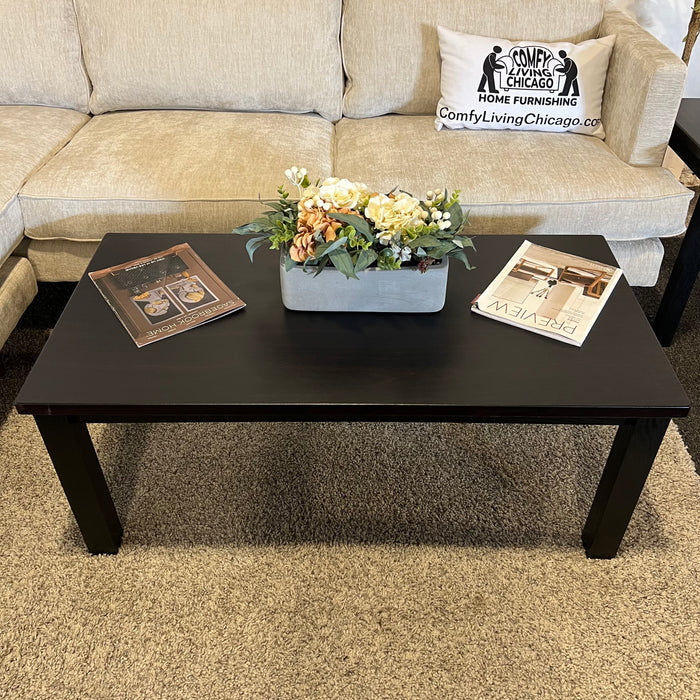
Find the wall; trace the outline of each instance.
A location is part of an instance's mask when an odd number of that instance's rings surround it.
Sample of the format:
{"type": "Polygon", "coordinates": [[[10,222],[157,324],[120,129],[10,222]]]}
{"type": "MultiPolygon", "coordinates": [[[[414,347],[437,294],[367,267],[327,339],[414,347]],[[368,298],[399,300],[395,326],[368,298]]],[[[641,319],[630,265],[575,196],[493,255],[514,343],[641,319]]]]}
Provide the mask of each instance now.
{"type": "MultiPolygon", "coordinates": [[[[616,5],[635,18],[646,29],[679,55],[682,53],[683,43],[689,21],[693,0],[612,0],[616,5]]],[[[689,67],[686,88],[686,97],[700,97],[700,38],[695,46],[689,67]]]]}

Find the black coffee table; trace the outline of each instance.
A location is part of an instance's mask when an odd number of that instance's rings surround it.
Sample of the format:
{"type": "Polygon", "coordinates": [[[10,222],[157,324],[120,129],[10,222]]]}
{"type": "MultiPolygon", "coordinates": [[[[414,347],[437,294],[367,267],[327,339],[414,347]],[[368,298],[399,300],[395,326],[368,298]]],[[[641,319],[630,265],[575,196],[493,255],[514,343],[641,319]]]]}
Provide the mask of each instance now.
{"type": "MultiPolygon", "coordinates": [[[[521,243],[522,236],[490,236],[477,239],[476,269],[468,273],[461,265],[451,265],[445,309],[438,314],[358,314],[289,312],[280,301],[277,253],[261,250],[251,266],[240,237],[221,235],[111,234],[105,237],[88,269],[97,270],[187,242],[248,305],[245,310],[138,350],[89,279],[83,276],[16,400],[17,411],[34,416],[90,553],[117,553],[123,533],[85,423],[94,422],[211,421],[413,421],[616,424],[620,426],[605,468],[600,454],[602,477],[583,531],[583,543],[589,557],[614,558],[671,417],[686,416],[689,402],[625,280],[620,281],[582,349],[502,324],[469,312],[469,300],[484,289],[521,243]]],[[[602,237],[532,236],[531,241],[612,264],[614,259],[602,237]]]]}

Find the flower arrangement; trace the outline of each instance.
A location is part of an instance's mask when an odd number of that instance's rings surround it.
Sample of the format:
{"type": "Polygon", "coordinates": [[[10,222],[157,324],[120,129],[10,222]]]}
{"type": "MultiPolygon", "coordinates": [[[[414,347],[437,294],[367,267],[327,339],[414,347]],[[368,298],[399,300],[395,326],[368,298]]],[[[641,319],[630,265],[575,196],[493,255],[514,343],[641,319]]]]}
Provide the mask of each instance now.
{"type": "Polygon", "coordinates": [[[470,270],[466,249],[474,247],[472,241],[461,232],[468,221],[459,204],[459,190],[449,196],[446,190],[428,191],[423,201],[396,189],[386,195],[370,191],[365,184],[332,177],[311,185],[305,168],[292,167],[284,173],[298,191],[299,200],[293,200],[283,186],[278,187],[279,201],[267,202],[270,209],[257,219],[234,230],[236,234],[261,234],[247,241],[246,248],[252,261],[255,250],[268,243],[270,248],[286,251],[285,266],[287,270],[299,264],[319,274],[329,263],[349,278],[357,278],[357,273],[372,265],[385,270],[394,270],[406,265],[417,266],[421,273],[445,256],[457,258],[470,270]]]}

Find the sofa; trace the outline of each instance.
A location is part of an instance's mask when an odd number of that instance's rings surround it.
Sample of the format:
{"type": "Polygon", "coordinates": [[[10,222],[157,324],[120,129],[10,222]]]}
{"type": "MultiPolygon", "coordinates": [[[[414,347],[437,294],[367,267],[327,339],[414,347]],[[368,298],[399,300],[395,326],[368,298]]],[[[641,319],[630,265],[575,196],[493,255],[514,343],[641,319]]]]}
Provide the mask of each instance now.
{"type": "Polygon", "coordinates": [[[0,4],[3,33],[0,52],[0,344],[5,340],[37,290],[37,281],[77,281],[106,232],[227,232],[255,217],[262,209],[260,198],[274,198],[289,165],[305,166],[313,177],[339,176],[363,181],[376,191],[389,191],[397,185],[418,195],[437,186],[461,190],[473,235],[570,233],[605,235],[631,285],[654,285],[663,254],[660,238],[682,234],[691,195],[661,165],[684,85],[685,64],[627,16],[601,0],[446,0],[435,4],[420,0],[255,0],[168,0],[167,4],[140,0],[8,0],[0,4]],[[604,140],[579,134],[511,131],[436,131],[433,122],[441,88],[437,25],[468,33],[515,39],[579,41],[613,33],[617,38],[607,76],[603,105],[604,140]]]}

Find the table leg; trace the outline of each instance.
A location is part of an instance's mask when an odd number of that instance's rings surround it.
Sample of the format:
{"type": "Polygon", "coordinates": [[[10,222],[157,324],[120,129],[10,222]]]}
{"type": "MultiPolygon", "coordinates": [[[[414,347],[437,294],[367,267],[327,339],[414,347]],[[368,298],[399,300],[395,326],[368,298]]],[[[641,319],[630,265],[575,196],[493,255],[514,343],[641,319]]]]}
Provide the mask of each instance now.
{"type": "Polygon", "coordinates": [[[626,419],[619,427],[583,530],[582,537],[587,556],[591,558],[613,558],[616,554],[663,439],[670,420],[665,418],[626,419]]]}
{"type": "Polygon", "coordinates": [[[122,537],[122,527],[102,472],[90,435],[84,422],[63,416],[35,416],[35,420],[50,456],[87,548],[93,554],[117,554],[122,537]]]}
{"type": "Polygon", "coordinates": [[[661,345],[669,346],[672,341],[700,270],[700,203],[696,207],[688,227],[654,320],[653,328],[661,345]]]}

